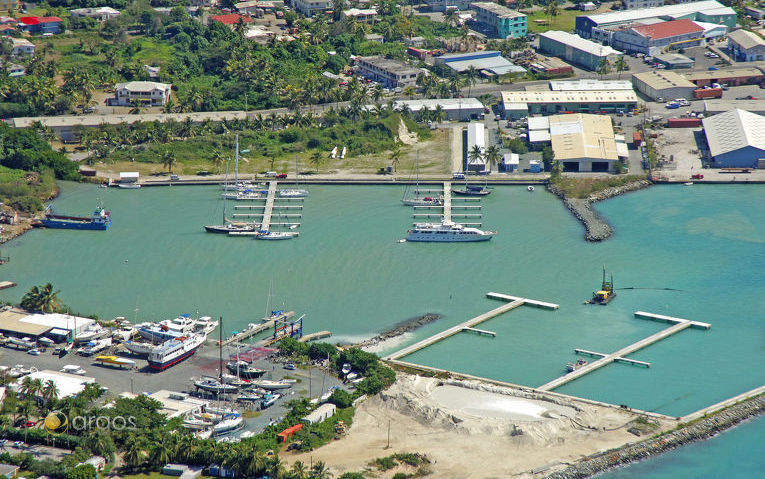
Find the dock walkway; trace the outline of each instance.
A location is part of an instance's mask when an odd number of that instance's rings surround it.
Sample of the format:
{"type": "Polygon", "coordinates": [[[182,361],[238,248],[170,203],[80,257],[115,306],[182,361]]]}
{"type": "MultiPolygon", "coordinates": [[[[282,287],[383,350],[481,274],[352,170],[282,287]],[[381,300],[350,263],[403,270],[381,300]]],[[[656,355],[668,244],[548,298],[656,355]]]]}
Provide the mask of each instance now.
{"type": "Polygon", "coordinates": [[[452,220],[452,199],[451,182],[446,181],[443,185],[443,221],[446,223],[450,223],[452,220]]]}
{"type": "Polygon", "coordinates": [[[276,193],[277,181],[270,181],[267,195],[265,207],[261,223],[261,230],[265,231],[269,231],[271,224],[271,220],[273,212],[274,206],[275,197],[276,193]]]}
{"type": "Polygon", "coordinates": [[[626,356],[657,342],[685,329],[692,327],[707,329],[711,328],[711,324],[640,311],[636,311],[633,315],[638,318],[651,319],[656,319],[673,323],[673,325],[654,334],[610,354],[605,354],[578,349],[574,351],[603,357],[590,364],[549,382],[536,389],[546,391],[552,390],[613,362],[629,362],[650,367],[650,363],[628,359],[626,356]]]}
{"type": "MultiPolygon", "coordinates": [[[[241,341],[266,330],[272,328],[277,321],[285,321],[294,316],[295,312],[293,311],[288,311],[275,318],[270,318],[255,326],[244,330],[222,341],[222,346],[226,346],[232,343],[241,341]]],[[[215,342],[220,343],[220,340],[215,342]]]]}

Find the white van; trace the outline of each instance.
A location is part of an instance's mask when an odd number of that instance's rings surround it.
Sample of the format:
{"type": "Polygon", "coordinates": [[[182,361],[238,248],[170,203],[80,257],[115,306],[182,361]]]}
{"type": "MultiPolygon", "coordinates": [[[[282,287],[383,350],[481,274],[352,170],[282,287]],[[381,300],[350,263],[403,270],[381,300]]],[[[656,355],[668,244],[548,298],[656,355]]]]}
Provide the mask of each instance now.
{"type": "Polygon", "coordinates": [[[453,179],[465,179],[465,174],[460,172],[456,173],[453,173],[453,179]]]}
{"type": "Polygon", "coordinates": [[[268,177],[275,177],[277,176],[277,172],[273,171],[267,171],[266,173],[265,171],[265,176],[268,177]]]}

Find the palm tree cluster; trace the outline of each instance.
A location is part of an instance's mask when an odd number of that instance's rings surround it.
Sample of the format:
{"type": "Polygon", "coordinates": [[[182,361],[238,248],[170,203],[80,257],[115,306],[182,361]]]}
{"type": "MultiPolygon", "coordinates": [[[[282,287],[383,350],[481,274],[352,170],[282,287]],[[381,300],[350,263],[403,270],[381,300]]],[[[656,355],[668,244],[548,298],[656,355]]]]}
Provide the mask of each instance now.
{"type": "Polygon", "coordinates": [[[61,308],[61,304],[57,295],[61,290],[54,290],[51,283],[47,283],[41,287],[34,286],[23,296],[20,304],[22,308],[33,311],[40,311],[50,313],[57,311],[61,308]]]}

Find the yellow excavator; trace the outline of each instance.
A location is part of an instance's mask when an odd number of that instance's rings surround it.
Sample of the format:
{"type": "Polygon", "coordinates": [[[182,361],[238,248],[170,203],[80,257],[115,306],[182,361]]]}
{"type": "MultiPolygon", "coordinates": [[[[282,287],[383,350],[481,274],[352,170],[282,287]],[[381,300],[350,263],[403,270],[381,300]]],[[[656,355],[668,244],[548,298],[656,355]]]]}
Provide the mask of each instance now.
{"type": "Polygon", "coordinates": [[[616,295],[613,285],[613,273],[611,273],[610,281],[606,281],[606,269],[604,264],[603,269],[603,274],[601,288],[599,291],[594,292],[591,300],[586,303],[593,304],[607,305],[616,295]]]}

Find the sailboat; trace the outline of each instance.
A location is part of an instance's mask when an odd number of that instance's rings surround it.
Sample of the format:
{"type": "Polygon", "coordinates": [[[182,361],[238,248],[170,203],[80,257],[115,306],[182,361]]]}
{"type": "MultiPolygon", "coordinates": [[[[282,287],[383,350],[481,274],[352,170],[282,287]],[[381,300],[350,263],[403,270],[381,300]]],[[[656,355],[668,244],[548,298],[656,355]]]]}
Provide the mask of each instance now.
{"type": "MultiPolygon", "coordinates": [[[[296,179],[295,188],[278,189],[277,194],[280,198],[296,198],[307,197],[310,193],[306,190],[297,188],[298,184],[299,174],[298,176],[297,156],[296,159],[296,179]]],[[[282,237],[278,239],[283,239],[282,237]]]]}
{"type": "MultiPolygon", "coordinates": [[[[409,186],[407,186],[401,200],[402,204],[406,206],[443,206],[443,199],[441,196],[437,196],[429,197],[431,196],[420,197],[416,196],[407,198],[409,191],[409,186]]],[[[416,178],[415,195],[417,195],[419,191],[419,156],[417,155],[415,166],[416,178]]]]}
{"type": "MultiPolygon", "coordinates": [[[[220,233],[227,234],[233,232],[255,232],[255,227],[254,223],[240,222],[233,222],[226,218],[226,202],[230,193],[225,193],[222,195],[224,199],[222,225],[205,225],[204,227],[207,232],[214,233],[220,233]]],[[[238,179],[239,140],[238,142],[238,134],[236,137],[235,148],[237,176],[237,181],[238,179]]],[[[228,185],[228,163],[227,161],[226,170],[226,176],[225,185],[228,185]]]]}

